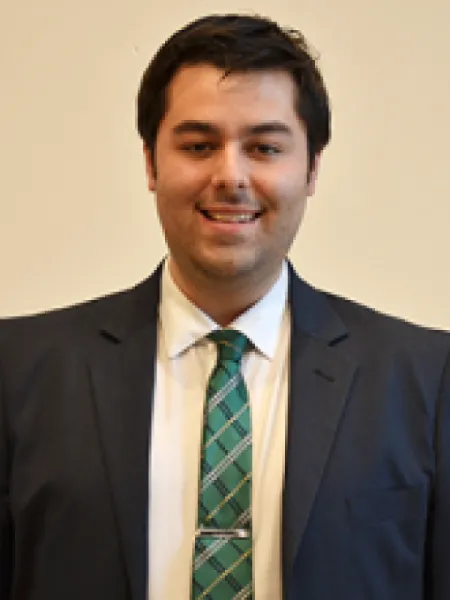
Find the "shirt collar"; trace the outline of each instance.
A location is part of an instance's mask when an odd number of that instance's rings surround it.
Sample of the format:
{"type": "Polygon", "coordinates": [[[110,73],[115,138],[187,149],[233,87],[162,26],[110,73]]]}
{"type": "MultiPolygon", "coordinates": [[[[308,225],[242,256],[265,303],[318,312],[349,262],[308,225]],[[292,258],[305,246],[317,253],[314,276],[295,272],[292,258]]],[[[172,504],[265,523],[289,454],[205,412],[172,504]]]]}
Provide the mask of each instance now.
{"type": "MultiPolygon", "coordinates": [[[[192,346],[205,340],[206,336],[214,330],[221,328],[218,324],[188,299],[174,282],[169,270],[168,259],[164,265],[161,282],[161,297],[159,313],[161,330],[168,358],[175,358],[192,346]]],[[[286,263],[284,260],[280,276],[270,289],[260,300],[231,323],[229,327],[237,330],[246,335],[255,347],[269,359],[274,357],[278,341],[279,331],[283,316],[287,308],[288,272],[286,263]]]]}

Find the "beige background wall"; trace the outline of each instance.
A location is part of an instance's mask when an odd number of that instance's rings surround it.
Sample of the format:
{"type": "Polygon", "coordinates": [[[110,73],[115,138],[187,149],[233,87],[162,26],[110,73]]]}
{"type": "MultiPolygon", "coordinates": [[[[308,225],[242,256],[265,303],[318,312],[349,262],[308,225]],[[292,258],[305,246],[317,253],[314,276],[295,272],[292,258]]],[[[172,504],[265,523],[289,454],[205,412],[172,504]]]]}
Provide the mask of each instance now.
{"type": "Polygon", "coordinates": [[[258,11],[301,29],[321,54],[321,65],[330,90],[334,113],[334,139],[325,156],[318,193],[310,203],[308,215],[290,256],[298,269],[310,282],[387,311],[429,325],[450,328],[450,148],[450,5],[448,0],[337,0],[283,0],[248,3],[212,0],[163,0],[38,0],[0,0],[0,204],[0,315],[21,314],[69,304],[130,285],[146,276],[165,252],[151,197],[146,190],[140,144],[134,129],[135,94],[142,71],[159,44],[178,27],[201,14],[234,10],[258,11]]]}

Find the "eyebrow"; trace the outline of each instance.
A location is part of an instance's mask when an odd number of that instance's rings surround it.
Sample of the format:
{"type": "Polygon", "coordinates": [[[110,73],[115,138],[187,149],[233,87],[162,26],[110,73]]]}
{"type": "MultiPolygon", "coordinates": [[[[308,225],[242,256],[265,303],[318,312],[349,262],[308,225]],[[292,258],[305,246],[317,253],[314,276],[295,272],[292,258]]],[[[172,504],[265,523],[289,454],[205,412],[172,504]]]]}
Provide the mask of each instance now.
{"type": "MultiPolygon", "coordinates": [[[[220,135],[220,128],[212,123],[205,121],[189,120],[185,120],[176,125],[173,129],[173,132],[177,135],[181,135],[185,133],[198,133],[220,135]]],[[[271,133],[280,133],[288,135],[292,135],[292,131],[290,127],[281,121],[268,121],[248,126],[244,128],[244,135],[250,136],[253,135],[261,135],[271,133]]]]}

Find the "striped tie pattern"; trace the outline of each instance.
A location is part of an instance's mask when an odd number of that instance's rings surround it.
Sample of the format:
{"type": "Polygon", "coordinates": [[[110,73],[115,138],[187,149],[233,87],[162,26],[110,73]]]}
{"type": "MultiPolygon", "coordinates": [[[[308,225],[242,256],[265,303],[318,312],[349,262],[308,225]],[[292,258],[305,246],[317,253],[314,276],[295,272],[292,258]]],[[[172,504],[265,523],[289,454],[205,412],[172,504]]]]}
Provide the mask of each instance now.
{"type": "Polygon", "coordinates": [[[218,330],[208,336],[217,344],[218,360],[207,387],[205,409],[198,516],[198,526],[195,542],[193,577],[193,600],[248,600],[253,598],[252,573],[251,500],[251,431],[250,410],[247,392],[240,370],[242,356],[248,346],[248,339],[242,334],[233,330],[218,330]]]}

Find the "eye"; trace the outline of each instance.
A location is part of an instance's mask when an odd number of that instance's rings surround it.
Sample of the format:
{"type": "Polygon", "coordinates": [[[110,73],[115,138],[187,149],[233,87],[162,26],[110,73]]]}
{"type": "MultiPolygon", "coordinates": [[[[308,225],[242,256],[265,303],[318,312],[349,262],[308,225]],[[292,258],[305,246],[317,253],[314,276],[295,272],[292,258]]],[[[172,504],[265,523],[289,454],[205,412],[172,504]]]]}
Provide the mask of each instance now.
{"type": "Polygon", "coordinates": [[[212,143],[208,142],[194,142],[190,143],[182,144],[181,148],[183,151],[189,154],[201,156],[202,155],[208,154],[213,151],[215,147],[212,143]]]}
{"type": "Polygon", "coordinates": [[[253,151],[257,154],[259,154],[265,156],[271,156],[280,154],[282,151],[279,147],[272,144],[268,144],[260,143],[262,144],[257,144],[253,146],[253,151]]]}

